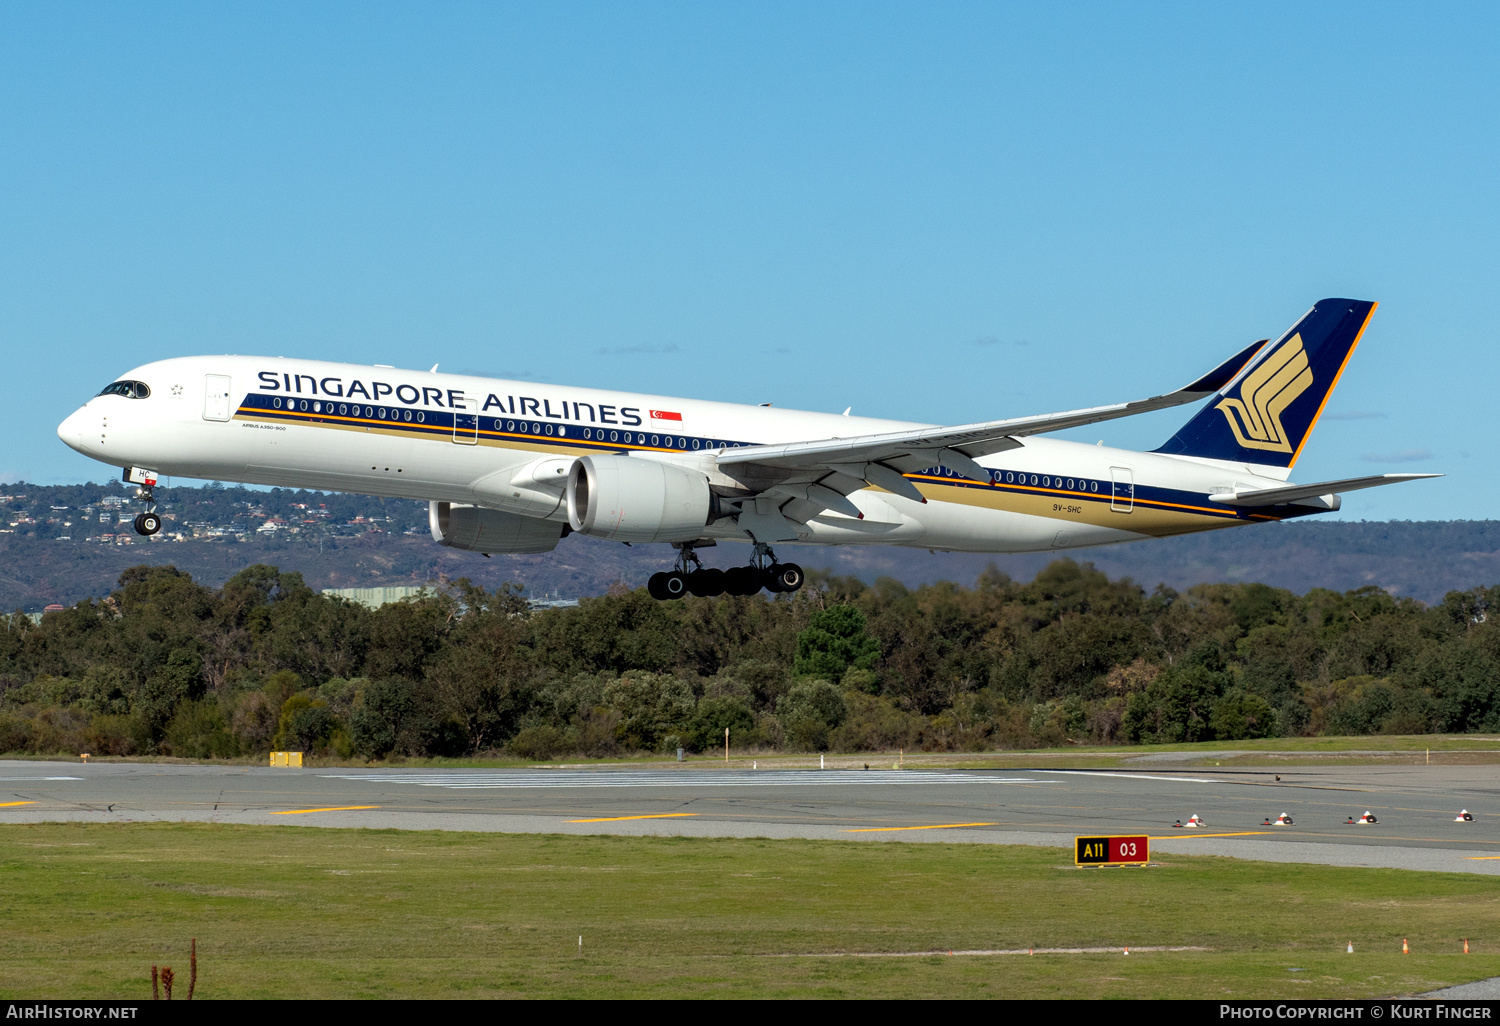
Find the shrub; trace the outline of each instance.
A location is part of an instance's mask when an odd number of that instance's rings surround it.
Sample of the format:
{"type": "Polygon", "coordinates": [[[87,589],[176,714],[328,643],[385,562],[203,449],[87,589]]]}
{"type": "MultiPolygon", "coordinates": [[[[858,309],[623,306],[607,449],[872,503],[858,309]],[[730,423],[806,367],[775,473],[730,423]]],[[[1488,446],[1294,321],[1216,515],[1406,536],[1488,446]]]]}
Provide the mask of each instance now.
{"type": "Polygon", "coordinates": [[[231,719],[231,728],[242,751],[249,752],[270,752],[273,735],[277,729],[279,716],[270,696],[260,690],[242,694],[236,701],[231,719]]]}
{"type": "Polygon", "coordinates": [[[831,748],[840,751],[870,751],[916,748],[926,723],[925,717],[904,711],[887,699],[859,692],[847,692],[843,696],[846,712],[843,722],[829,733],[828,743],[831,748]]]}
{"type": "Polygon", "coordinates": [[[136,754],[139,739],[143,733],[142,726],[135,718],[123,715],[98,715],[93,718],[84,732],[85,746],[82,750],[94,755],[126,756],[136,754]]]}
{"type": "Polygon", "coordinates": [[[815,679],[798,682],[782,697],[777,706],[777,715],[787,739],[793,746],[801,750],[823,750],[828,748],[830,732],[844,721],[847,714],[847,707],[842,695],[837,688],[826,680],[815,679]]]}
{"type": "Polygon", "coordinates": [[[761,739],[754,715],[748,703],[736,695],[701,699],[684,742],[691,751],[701,751],[722,747],[726,728],[730,731],[730,744],[742,747],[758,743],[761,739]]]}
{"type": "Polygon", "coordinates": [[[667,735],[685,733],[695,709],[695,700],[691,688],[677,677],[667,674],[637,672],[627,674],[605,685],[603,696],[605,704],[619,710],[623,717],[617,732],[621,742],[627,747],[648,750],[659,750],[664,747],[667,735]]]}
{"type": "Polygon", "coordinates": [[[166,728],[163,748],[171,755],[189,758],[231,758],[239,754],[239,746],[217,701],[209,700],[184,702],[166,728]]]}
{"type": "Polygon", "coordinates": [[[511,754],[521,758],[543,762],[567,750],[567,739],[563,732],[548,724],[523,728],[508,743],[507,748],[511,754]]]}
{"type": "Polygon", "coordinates": [[[1275,716],[1268,701],[1256,694],[1235,690],[1229,692],[1214,705],[1210,725],[1215,738],[1221,740],[1239,740],[1268,737],[1275,726],[1275,716]]]}

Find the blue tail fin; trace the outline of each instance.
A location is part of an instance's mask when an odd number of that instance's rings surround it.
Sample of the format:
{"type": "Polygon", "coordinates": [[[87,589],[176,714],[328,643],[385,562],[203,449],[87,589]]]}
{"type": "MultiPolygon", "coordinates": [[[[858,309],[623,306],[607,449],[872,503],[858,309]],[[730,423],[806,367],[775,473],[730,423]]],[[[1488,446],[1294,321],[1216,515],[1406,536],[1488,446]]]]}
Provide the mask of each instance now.
{"type": "Polygon", "coordinates": [[[1372,302],[1338,299],[1321,300],[1274,344],[1265,347],[1190,421],[1156,452],[1287,468],[1293,466],[1377,305],[1372,302]]]}

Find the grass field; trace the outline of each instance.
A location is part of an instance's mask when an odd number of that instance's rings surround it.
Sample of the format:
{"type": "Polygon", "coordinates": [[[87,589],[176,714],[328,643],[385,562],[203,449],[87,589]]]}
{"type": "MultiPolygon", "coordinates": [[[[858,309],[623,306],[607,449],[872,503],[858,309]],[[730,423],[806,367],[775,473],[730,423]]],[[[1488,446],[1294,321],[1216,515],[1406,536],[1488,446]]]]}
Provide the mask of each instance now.
{"type": "Polygon", "coordinates": [[[479,834],[177,824],[42,824],[7,826],[0,836],[0,993],[7,997],[146,997],[152,963],[173,965],[185,990],[189,939],[199,939],[199,997],[664,997],[673,996],[976,997],[1365,997],[1404,994],[1500,974],[1500,878],[1262,863],[1170,854],[1150,868],[1076,869],[1063,850],[969,845],[479,834]],[[1036,947],[1198,946],[1203,951],[861,958],[845,955],[1036,947]]]}

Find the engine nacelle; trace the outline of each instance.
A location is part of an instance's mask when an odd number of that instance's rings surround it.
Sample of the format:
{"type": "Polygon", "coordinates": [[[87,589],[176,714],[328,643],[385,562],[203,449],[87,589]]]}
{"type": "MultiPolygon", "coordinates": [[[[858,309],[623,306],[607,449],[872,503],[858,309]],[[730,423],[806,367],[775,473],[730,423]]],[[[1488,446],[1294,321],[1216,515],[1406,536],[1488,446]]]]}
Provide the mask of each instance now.
{"type": "Polygon", "coordinates": [[[475,506],[434,501],[429,505],[429,519],[432,538],[440,544],[468,551],[509,554],[549,552],[554,549],[563,533],[564,524],[475,506]]]}
{"type": "Polygon", "coordinates": [[[704,474],[653,460],[625,456],[603,455],[578,458],[571,470],[565,492],[569,519],[572,530],[606,539],[635,542],[688,541],[698,538],[713,517],[715,502],[704,474]]]}

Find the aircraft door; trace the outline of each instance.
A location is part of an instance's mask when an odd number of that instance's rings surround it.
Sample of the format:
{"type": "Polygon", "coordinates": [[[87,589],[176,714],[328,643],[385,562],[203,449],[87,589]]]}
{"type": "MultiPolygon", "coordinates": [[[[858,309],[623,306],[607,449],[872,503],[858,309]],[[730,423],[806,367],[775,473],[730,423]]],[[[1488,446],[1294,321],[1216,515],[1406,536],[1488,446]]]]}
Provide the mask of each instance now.
{"type": "Polygon", "coordinates": [[[474,399],[465,399],[463,409],[454,408],[453,441],[458,444],[471,445],[477,444],[479,423],[478,408],[478,401],[474,399]]]}
{"type": "Polygon", "coordinates": [[[227,375],[208,374],[205,378],[205,399],[203,419],[223,422],[231,419],[230,402],[231,378],[227,375]]]}
{"type": "Polygon", "coordinates": [[[1111,499],[1111,510],[1115,512],[1129,513],[1133,510],[1134,493],[1133,474],[1131,468],[1111,467],[1112,482],[1111,499]]]}

